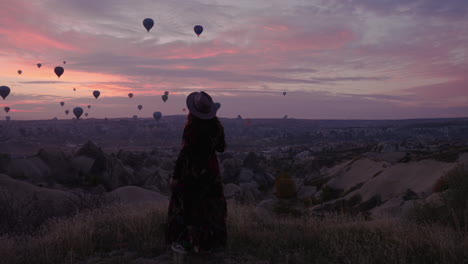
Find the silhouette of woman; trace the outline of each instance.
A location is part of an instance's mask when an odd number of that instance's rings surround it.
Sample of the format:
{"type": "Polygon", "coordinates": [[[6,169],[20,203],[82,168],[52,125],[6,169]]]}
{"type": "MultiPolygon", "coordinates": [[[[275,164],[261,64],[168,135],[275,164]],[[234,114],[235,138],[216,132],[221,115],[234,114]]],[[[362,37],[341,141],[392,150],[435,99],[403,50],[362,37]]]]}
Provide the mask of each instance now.
{"type": "Polygon", "coordinates": [[[216,116],[216,108],[211,97],[203,91],[191,93],[187,98],[186,103],[189,110],[188,119],[184,129],[182,148],[177,159],[173,175],[170,182],[172,193],[168,211],[168,220],[165,237],[166,244],[171,246],[173,251],[185,254],[191,251],[196,253],[202,250],[207,251],[226,247],[227,238],[226,223],[227,209],[216,151],[224,152],[226,144],[223,127],[216,116]]]}

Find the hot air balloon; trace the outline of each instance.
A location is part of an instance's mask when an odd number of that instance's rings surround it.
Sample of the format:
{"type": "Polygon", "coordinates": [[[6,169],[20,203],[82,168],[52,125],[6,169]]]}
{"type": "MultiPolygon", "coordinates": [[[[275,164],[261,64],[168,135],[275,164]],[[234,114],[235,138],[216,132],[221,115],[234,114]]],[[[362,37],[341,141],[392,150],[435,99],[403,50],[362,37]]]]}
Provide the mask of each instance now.
{"type": "Polygon", "coordinates": [[[6,106],[8,107],[4,107],[5,112],[8,113],[10,111],[10,107],[6,106]]]}
{"type": "Polygon", "coordinates": [[[10,121],[11,119],[11,117],[9,116],[7,116],[5,117],[6,121],[10,121]]]}
{"type": "Polygon", "coordinates": [[[133,93],[129,93],[128,96],[130,99],[133,97],[133,93]]]}
{"type": "Polygon", "coordinates": [[[42,64],[40,63],[38,63],[36,64],[38,68],[41,68],[42,64]]]}
{"type": "Polygon", "coordinates": [[[83,113],[83,109],[80,107],[75,107],[73,110],[73,112],[77,119],[79,119],[83,113]]]}
{"type": "Polygon", "coordinates": [[[63,107],[65,103],[64,102],[60,102],[60,105],[63,107]]]}
{"type": "Polygon", "coordinates": [[[183,108],[182,111],[185,112],[186,112],[186,108],[183,108]]]}
{"type": "Polygon", "coordinates": [[[214,105],[216,109],[216,110],[220,110],[218,109],[222,106],[221,105],[219,102],[215,102],[217,103],[214,103],[214,105]]]}
{"type": "Polygon", "coordinates": [[[76,91],[76,88],[73,88],[73,91],[76,91]]]}
{"type": "Polygon", "coordinates": [[[285,119],[289,118],[288,117],[288,115],[286,115],[282,118],[285,119]]]}
{"type": "Polygon", "coordinates": [[[203,27],[201,25],[196,25],[194,28],[194,32],[197,34],[198,38],[203,31],[203,27]]]}
{"type": "Polygon", "coordinates": [[[66,61],[63,61],[63,64],[66,64],[66,61]]]}
{"type": "Polygon", "coordinates": [[[169,92],[167,91],[164,92],[165,95],[169,95],[169,92]]]}
{"type": "Polygon", "coordinates": [[[287,95],[286,94],[286,92],[283,92],[283,96],[287,95]]]}
{"type": "Polygon", "coordinates": [[[69,110],[65,110],[65,114],[68,115],[69,114],[69,110]]]}
{"type": "Polygon", "coordinates": [[[93,96],[97,99],[100,95],[100,91],[96,90],[94,91],[93,92],[93,96]]]}
{"type": "Polygon", "coordinates": [[[0,95],[3,99],[4,101],[5,99],[10,93],[10,88],[7,86],[0,86],[0,95]]]}
{"type": "Polygon", "coordinates": [[[91,107],[91,105],[88,105],[87,108],[90,109],[91,107]]]}
{"type": "Polygon", "coordinates": [[[162,99],[165,103],[168,99],[168,94],[167,96],[166,94],[162,96],[162,99]]]}
{"type": "Polygon", "coordinates": [[[55,73],[58,77],[59,79],[60,77],[64,72],[64,68],[59,66],[58,66],[56,67],[55,67],[54,71],[55,73]]]}
{"type": "Polygon", "coordinates": [[[152,27],[154,26],[154,22],[153,19],[149,18],[145,18],[143,21],[143,24],[147,31],[149,32],[152,27]]]}
{"type": "Polygon", "coordinates": [[[138,105],[137,109],[138,108],[140,111],[142,109],[142,105],[138,105]]]}
{"type": "Polygon", "coordinates": [[[17,71],[20,76],[22,74],[22,70],[19,70],[17,71]]]}
{"type": "Polygon", "coordinates": [[[88,117],[88,113],[85,113],[85,116],[88,117]]]}
{"type": "Polygon", "coordinates": [[[155,112],[154,111],[153,116],[156,121],[159,121],[162,116],[162,113],[160,112],[155,112]]]}

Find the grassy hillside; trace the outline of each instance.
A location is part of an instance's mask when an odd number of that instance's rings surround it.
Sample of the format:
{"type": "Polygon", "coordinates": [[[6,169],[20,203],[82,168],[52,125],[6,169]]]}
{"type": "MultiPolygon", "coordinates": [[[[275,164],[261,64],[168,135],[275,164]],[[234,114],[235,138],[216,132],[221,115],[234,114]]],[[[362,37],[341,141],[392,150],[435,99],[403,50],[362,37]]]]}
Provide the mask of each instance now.
{"type": "MultiPolygon", "coordinates": [[[[466,263],[468,259],[468,237],[452,228],[438,225],[418,224],[402,221],[367,221],[363,219],[332,215],[324,218],[298,217],[264,217],[255,213],[255,207],[230,204],[228,218],[229,244],[225,257],[229,263],[258,263],[262,261],[269,263],[466,263]]],[[[70,218],[55,219],[46,224],[34,235],[19,235],[0,238],[0,259],[5,263],[89,263],[85,261],[91,259],[96,263],[131,263],[136,259],[157,257],[166,251],[163,242],[163,237],[166,209],[148,205],[139,208],[118,205],[80,213],[70,218]]]]}

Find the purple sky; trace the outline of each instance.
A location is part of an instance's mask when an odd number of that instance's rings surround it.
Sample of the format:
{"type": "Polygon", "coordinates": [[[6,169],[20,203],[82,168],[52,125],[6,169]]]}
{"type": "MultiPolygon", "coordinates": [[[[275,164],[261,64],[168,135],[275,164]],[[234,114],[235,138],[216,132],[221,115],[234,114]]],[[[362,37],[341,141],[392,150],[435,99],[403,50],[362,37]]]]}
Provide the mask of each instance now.
{"type": "Polygon", "coordinates": [[[150,117],[154,111],[160,111],[165,115],[182,114],[186,97],[190,92],[204,90],[222,105],[217,116],[226,117],[280,118],[286,115],[295,118],[320,119],[383,119],[449,117],[468,117],[468,0],[331,0],[199,1],[173,0],[169,1],[139,0],[0,0],[0,85],[8,85],[13,90],[6,100],[0,100],[0,119],[5,117],[4,107],[9,105],[11,119],[30,119],[71,118],[63,113],[65,109],[92,104],[88,117],[150,117]],[[154,18],[155,26],[148,34],[141,23],[145,17],[154,18]],[[60,80],[53,74],[53,68],[60,65],[66,69],[60,80]],[[192,29],[198,24],[205,28],[199,39],[192,29]],[[92,97],[92,90],[101,90],[101,97],[97,100],[92,97]],[[161,98],[165,91],[170,91],[169,100],[164,104],[161,98]],[[143,111],[138,111],[137,104],[143,104],[143,111]],[[135,93],[131,100],[127,96],[129,92],[135,93]],[[60,101],[66,102],[64,108],[59,105],[60,101]],[[35,64],[42,63],[40,70],[35,64]]]}

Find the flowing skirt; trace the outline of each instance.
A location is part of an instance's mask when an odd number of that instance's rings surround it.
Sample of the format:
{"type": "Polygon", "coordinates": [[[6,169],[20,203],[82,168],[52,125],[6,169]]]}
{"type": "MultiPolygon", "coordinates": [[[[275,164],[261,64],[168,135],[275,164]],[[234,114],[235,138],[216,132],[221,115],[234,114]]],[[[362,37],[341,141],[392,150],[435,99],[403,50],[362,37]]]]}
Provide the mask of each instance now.
{"type": "Polygon", "coordinates": [[[166,244],[170,245],[174,242],[184,243],[189,242],[193,245],[203,250],[207,250],[226,246],[227,240],[226,218],[227,214],[227,206],[223,191],[223,185],[220,177],[218,161],[216,157],[207,162],[206,168],[197,173],[190,172],[190,170],[186,170],[185,174],[173,188],[168,210],[168,219],[165,237],[166,244]]]}

